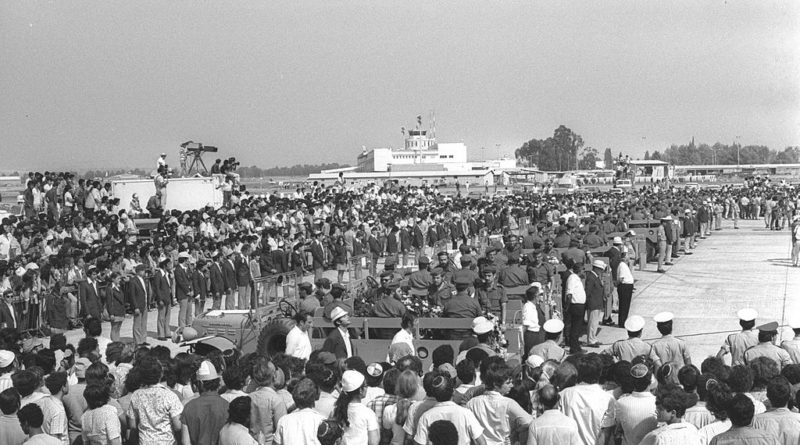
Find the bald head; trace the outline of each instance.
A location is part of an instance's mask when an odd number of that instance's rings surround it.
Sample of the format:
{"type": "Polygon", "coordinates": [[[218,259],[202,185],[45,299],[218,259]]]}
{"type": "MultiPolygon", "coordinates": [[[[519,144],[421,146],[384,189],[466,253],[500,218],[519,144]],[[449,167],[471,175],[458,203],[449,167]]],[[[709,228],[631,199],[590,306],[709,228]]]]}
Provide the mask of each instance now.
{"type": "Polygon", "coordinates": [[[546,385],[538,390],[538,394],[540,403],[544,406],[545,410],[554,409],[557,405],[560,399],[558,391],[553,385],[546,385]]]}

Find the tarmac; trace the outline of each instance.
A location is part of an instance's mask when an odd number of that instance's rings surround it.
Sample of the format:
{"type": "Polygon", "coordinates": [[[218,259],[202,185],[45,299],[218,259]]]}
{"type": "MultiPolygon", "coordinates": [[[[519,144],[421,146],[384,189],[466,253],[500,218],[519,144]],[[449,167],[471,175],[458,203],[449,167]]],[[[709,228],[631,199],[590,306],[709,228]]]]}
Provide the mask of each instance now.
{"type": "MultiPolygon", "coordinates": [[[[712,235],[699,241],[691,255],[682,255],[674,261],[674,266],[665,266],[667,273],[656,273],[656,263],[649,263],[643,271],[634,266],[635,285],[630,314],[643,316],[646,321],[643,339],[654,339],[660,336],[651,317],[660,312],[667,311],[674,313],[674,335],[684,339],[688,344],[693,363],[699,365],[705,357],[716,354],[727,335],[740,330],[736,313],[740,308],[751,307],[758,311],[757,325],[775,320],[783,326],[780,333],[783,339],[792,338],[792,331],[784,325],[791,314],[800,314],[800,268],[792,268],[790,260],[791,238],[788,230],[772,231],[765,228],[763,220],[739,220],[739,230],[734,230],[732,221],[724,220],[722,231],[712,231],[712,235]]],[[[589,352],[605,350],[616,340],[627,338],[623,328],[601,326],[598,337],[602,345],[599,349],[586,348],[589,352]]],[[[172,342],[156,340],[157,311],[148,313],[148,341],[150,345],[166,345],[175,353],[185,349],[172,342]]],[[[132,341],[132,318],[128,317],[123,323],[121,332],[123,341],[132,341]]],[[[67,332],[67,340],[74,345],[85,335],[78,329],[67,332]]],[[[173,307],[171,314],[171,324],[173,331],[177,328],[178,307],[173,307]]],[[[327,271],[325,275],[335,281],[337,271],[327,271]]],[[[104,322],[103,336],[109,336],[110,326],[104,322]]],[[[309,282],[313,278],[306,275],[305,280],[309,282]]]]}

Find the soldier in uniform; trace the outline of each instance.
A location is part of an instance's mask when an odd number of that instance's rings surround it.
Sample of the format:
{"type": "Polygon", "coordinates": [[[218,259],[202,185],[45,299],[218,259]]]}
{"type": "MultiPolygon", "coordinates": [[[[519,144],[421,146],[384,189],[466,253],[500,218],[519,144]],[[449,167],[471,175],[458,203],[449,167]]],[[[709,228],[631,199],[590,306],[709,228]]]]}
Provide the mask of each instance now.
{"type": "Polygon", "coordinates": [[[610,355],[618,361],[626,361],[630,362],[636,357],[643,355],[652,358],[655,362],[658,357],[654,354],[653,347],[645,342],[641,338],[642,332],[645,325],[645,321],[641,316],[635,315],[628,318],[625,322],[624,326],[628,334],[628,339],[617,341],[608,349],[603,352],[610,355]]]}
{"type": "Polygon", "coordinates": [[[455,295],[455,288],[448,282],[444,281],[444,271],[440,268],[437,267],[431,270],[432,283],[429,289],[428,299],[431,304],[442,306],[451,298],[455,295]]]}
{"type": "Polygon", "coordinates": [[[550,319],[545,322],[543,326],[545,333],[545,341],[532,347],[528,354],[531,356],[538,356],[545,360],[554,360],[560,363],[567,355],[566,351],[558,345],[559,340],[564,329],[564,325],[562,321],[558,319],[550,319]]]}
{"type": "Polygon", "coordinates": [[[662,312],[655,315],[654,319],[657,328],[663,337],[652,342],[653,351],[658,358],[655,363],[656,367],[669,362],[676,364],[678,369],[691,365],[691,360],[689,352],[685,343],[683,340],[676,338],[672,335],[674,314],[670,312],[662,312]]]}
{"type": "MultiPolygon", "coordinates": [[[[450,299],[445,301],[443,309],[442,316],[446,318],[468,318],[473,319],[479,317],[482,312],[480,305],[477,300],[468,294],[469,287],[473,284],[468,277],[460,275],[455,282],[456,294],[450,299]]],[[[450,333],[451,339],[465,338],[469,333],[462,330],[452,330],[450,333]]]]}
{"type": "Polygon", "coordinates": [[[757,316],[757,311],[750,308],[738,310],[737,314],[742,331],[728,336],[716,357],[720,358],[729,353],[731,354],[731,366],[745,365],[744,353],[747,349],[758,344],[758,336],[753,330],[757,316]]]}
{"type": "Polygon", "coordinates": [[[773,344],[774,339],[777,335],[779,324],[774,321],[765,324],[758,327],[758,344],[747,349],[744,353],[744,358],[745,364],[748,364],[758,357],[766,357],[775,361],[781,369],[791,363],[791,359],[787,351],[773,344]]]}
{"type": "Polygon", "coordinates": [[[658,244],[658,265],[657,272],[662,273],[666,272],[663,266],[665,261],[670,261],[670,259],[667,255],[667,246],[672,243],[667,234],[667,229],[671,231],[672,217],[669,214],[661,219],[662,224],[658,226],[656,236],[658,244]]]}
{"type": "Polygon", "coordinates": [[[476,296],[484,311],[492,313],[501,317],[501,322],[505,325],[506,308],[508,299],[504,288],[498,286],[495,280],[495,275],[498,269],[493,265],[486,265],[481,272],[481,279],[480,284],[476,290],[476,296]]]}
{"type": "Polygon", "coordinates": [[[790,340],[786,340],[781,343],[781,348],[786,350],[794,364],[800,364],[800,316],[796,316],[788,321],[788,325],[794,332],[794,338],[790,340]]]}

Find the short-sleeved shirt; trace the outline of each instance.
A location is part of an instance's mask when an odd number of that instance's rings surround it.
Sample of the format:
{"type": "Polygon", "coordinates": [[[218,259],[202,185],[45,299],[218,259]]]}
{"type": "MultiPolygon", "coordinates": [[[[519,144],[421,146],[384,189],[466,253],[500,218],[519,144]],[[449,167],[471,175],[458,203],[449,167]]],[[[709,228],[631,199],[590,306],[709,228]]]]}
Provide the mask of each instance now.
{"type": "Polygon", "coordinates": [[[294,326],[287,335],[286,340],[286,354],[301,359],[308,359],[312,350],[309,334],[310,333],[302,331],[299,327],[294,326]]]}
{"type": "Polygon", "coordinates": [[[476,294],[481,306],[486,310],[498,315],[499,315],[503,304],[508,302],[508,298],[504,288],[496,286],[492,286],[487,288],[476,288],[476,294]]]}
{"type": "Polygon", "coordinates": [[[117,410],[113,406],[106,404],[104,406],[86,411],[82,416],[82,434],[84,437],[84,445],[106,444],[117,438],[121,438],[121,426],[117,410]]]}
{"type": "Polygon", "coordinates": [[[219,432],[228,420],[228,409],[229,403],[214,391],[200,394],[199,396],[191,400],[185,405],[181,418],[182,423],[187,426],[191,440],[192,445],[217,445],[219,437],[219,432]]]}
{"type": "Polygon", "coordinates": [[[700,441],[700,436],[698,430],[694,425],[683,422],[678,423],[667,424],[647,434],[641,442],[641,445],[669,445],[673,444],[680,445],[698,444],[700,441]]]}
{"type": "Polygon", "coordinates": [[[658,427],[656,407],[656,397],[648,391],[644,392],[633,392],[628,395],[624,395],[617,400],[615,407],[615,416],[617,424],[621,426],[623,434],[622,445],[635,445],[641,442],[644,436],[658,427]]]}
{"type": "Polygon", "coordinates": [[[472,298],[465,294],[458,294],[445,302],[443,310],[443,316],[451,318],[468,318],[472,319],[481,315],[481,309],[480,305],[476,299],[472,298]]]}
{"type": "Polygon", "coordinates": [[[483,435],[484,430],[480,423],[475,416],[470,410],[460,406],[451,401],[438,402],[435,406],[423,413],[419,420],[414,437],[414,441],[419,444],[428,444],[428,429],[435,421],[442,420],[450,421],[455,427],[458,433],[458,441],[453,443],[459,445],[469,445],[472,441],[477,439],[483,435]]]}
{"type": "Polygon", "coordinates": [[[656,358],[653,352],[653,347],[642,340],[638,337],[633,337],[623,340],[616,341],[607,352],[619,360],[624,361],[632,361],[636,356],[645,355],[652,358],[656,358]]]}
{"type": "Polygon", "coordinates": [[[744,360],[747,365],[758,357],[766,357],[775,361],[778,365],[780,370],[791,363],[791,359],[787,351],[771,343],[759,343],[759,344],[751,347],[744,352],[744,360]]]}
{"type": "Polygon", "coordinates": [[[155,445],[172,445],[176,443],[172,429],[171,418],[180,418],[184,408],[177,395],[171,390],[159,384],[153,386],[140,389],[134,392],[127,413],[128,418],[137,420],[140,442],[155,445]]]}
{"type": "Polygon", "coordinates": [[[304,444],[313,445],[320,445],[317,436],[317,431],[321,422],[326,418],[312,408],[305,408],[293,412],[284,416],[279,419],[274,436],[273,444],[278,445],[304,444]]]}
{"type": "Polygon", "coordinates": [[[577,424],[574,420],[557,410],[552,409],[545,411],[538,417],[532,421],[529,427],[527,445],[548,445],[556,443],[561,444],[577,445],[581,443],[577,424]]]}
{"type": "Polygon", "coordinates": [[[43,415],[43,421],[42,428],[44,432],[54,437],[61,438],[62,443],[69,444],[68,425],[68,421],[65,409],[63,403],[58,398],[51,396],[46,396],[35,402],[41,408],[43,415]]]}
{"type": "Polygon", "coordinates": [[[227,423],[220,431],[219,437],[220,437],[219,445],[258,445],[258,443],[250,434],[249,430],[241,424],[235,423],[227,423]]]}
{"type": "Polygon", "coordinates": [[[32,436],[26,441],[25,440],[24,445],[59,445],[61,442],[56,438],[45,433],[41,433],[36,435],[32,436]]]}
{"type": "Polygon", "coordinates": [[[262,387],[250,394],[251,402],[251,416],[252,422],[250,427],[253,434],[259,442],[268,444],[272,442],[273,434],[278,421],[283,416],[287,414],[287,408],[283,399],[275,390],[269,387],[262,387]]]}
{"type": "Polygon", "coordinates": [[[7,415],[0,413],[0,443],[11,445],[21,445],[28,437],[22,430],[16,413],[9,415],[7,415]]]}
{"type": "Polygon", "coordinates": [[[746,426],[747,427],[732,427],[727,431],[720,433],[711,440],[710,445],[738,445],[742,444],[753,445],[773,445],[779,443],[777,437],[771,432],[746,426]]]}
{"type": "Polygon", "coordinates": [[[604,391],[600,385],[580,383],[574,386],[564,389],[561,393],[561,411],[566,415],[576,421],[581,441],[585,444],[594,444],[602,428],[615,426],[615,400],[612,395],[604,391]]]}
{"type": "Polygon", "coordinates": [[[350,403],[348,406],[348,419],[349,425],[344,430],[341,443],[349,445],[368,445],[368,431],[379,431],[379,424],[376,414],[371,410],[359,402],[357,403],[350,403]]]}
{"type": "Polygon", "coordinates": [[[795,338],[795,339],[783,341],[781,344],[781,348],[785,350],[789,355],[793,363],[800,364],[800,338],[795,338]]]}
{"type": "Polygon", "coordinates": [[[653,353],[657,356],[660,362],[659,365],[671,362],[675,364],[679,370],[686,364],[691,362],[690,355],[686,344],[683,340],[676,338],[671,335],[666,335],[650,343],[653,349],[653,353]]]}
{"type": "Polygon", "coordinates": [[[800,414],[795,413],[784,407],[770,410],[754,417],[752,427],[770,432],[777,436],[780,444],[800,444],[800,414]]]}
{"type": "Polygon", "coordinates": [[[572,272],[567,279],[566,284],[566,295],[571,295],[570,303],[575,304],[586,304],[586,294],[585,289],[583,283],[580,278],[580,276],[572,272]]]}
{"type": "Polygon", "coordinates": [[[506,397],[495,391],[488,391],[483,395],[473,398],[467,402],[467,407],[475,416],[484,429],[484,438],[488,445],[502,445],[510,442],[510,437],[517,437],[516,433],[521,430],[526,429],[532,420],[531,416],[513,399],[506,397]]]}
{"type": "Polygon", "coordinates": [[[529,352],[530,355],[536,355],[543,358],[545,360],[554,360],[560,363],[566,356],[566,351],[562,348],[553,340],[546,340],[545,342],[535,345],[529,352]]]}
{"type": "Polygon", "coordinates": [[[744,354],[747,349],[758,344],[758,337],[756,332],[752,330],[748,330],[733,334],[732,334],[727,337],[723,346],[724,350],[731,353],[731,366],[745,365],[744,354]]]}

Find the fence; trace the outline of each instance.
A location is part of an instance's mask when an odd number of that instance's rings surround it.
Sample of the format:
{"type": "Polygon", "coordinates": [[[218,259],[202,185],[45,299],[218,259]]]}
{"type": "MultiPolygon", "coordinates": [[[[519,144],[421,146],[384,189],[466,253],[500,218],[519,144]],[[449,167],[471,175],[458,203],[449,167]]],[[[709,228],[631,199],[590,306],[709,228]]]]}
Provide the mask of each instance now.
{"type": "Polygon", "coordinates": [[[264,276],[254,281],[255,302],[257,307],[262,307],[273,304],[278,304],[282,299],[295,300],[298,294],[298,285],[302,278],[298,278],[295,272],[286,273],[264,276]]]}

